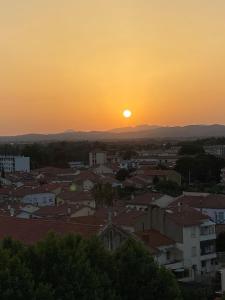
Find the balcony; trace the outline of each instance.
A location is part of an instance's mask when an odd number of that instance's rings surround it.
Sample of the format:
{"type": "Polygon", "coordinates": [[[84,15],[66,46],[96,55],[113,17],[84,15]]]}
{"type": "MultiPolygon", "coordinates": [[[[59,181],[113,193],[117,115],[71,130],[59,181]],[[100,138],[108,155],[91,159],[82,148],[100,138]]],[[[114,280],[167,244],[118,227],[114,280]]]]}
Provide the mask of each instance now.
{"type": "Polygon", "coordinates": [[[201,256],[200,259],[203,260],[208,260],[217,258],[217,256],[216,252],[212,252],[203,254],[201,252],[201,256]]]}
{"type": "Polygon", "coordinates": [[[172,261],[164,265],[166,268],[174,271],[180,269],[184,268],[184,265],[182,260],[175,260],[173,261],[172,261]]]}
{"type": "Polygon", "coordinates": [[[204,226],[201,226],[200,233],[200,241],[215,240],[216,238],[215,228],[215,224],[212,222],[210,221],[206,223],[205,222],[204,226]]]}
{"type": "Polygon", "coordinates": [[[206,234],[201,234],[200,237],[200,241],[215,240],[216,240],[216,234],[214,233],[210,233],[206,234]]]}

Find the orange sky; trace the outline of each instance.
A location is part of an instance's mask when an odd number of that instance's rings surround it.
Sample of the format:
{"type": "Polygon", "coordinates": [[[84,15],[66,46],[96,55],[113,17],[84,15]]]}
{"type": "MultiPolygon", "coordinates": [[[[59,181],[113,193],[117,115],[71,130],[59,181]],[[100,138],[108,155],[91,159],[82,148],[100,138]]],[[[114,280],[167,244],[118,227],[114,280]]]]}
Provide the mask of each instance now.
{"type": "Polygon", "coordinates": [[[191,123],[225,123],[225,0],[75,0],[0,0],[0,102],[1,106],[0,127],[0,134],[16,134],[30,132],[56,132],[68,129],[83,130],[102,129],[139,124],[180,125],[191,123]],[[133,117],[128,120],[123,118],[121,112],[125,107],[133,110],[133,117]]]}

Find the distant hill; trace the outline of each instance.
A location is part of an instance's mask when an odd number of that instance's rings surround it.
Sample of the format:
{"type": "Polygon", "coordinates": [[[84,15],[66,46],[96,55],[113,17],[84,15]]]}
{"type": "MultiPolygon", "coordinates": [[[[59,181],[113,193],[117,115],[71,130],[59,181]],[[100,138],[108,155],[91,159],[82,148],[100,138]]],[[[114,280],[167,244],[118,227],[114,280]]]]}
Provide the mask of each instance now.
{"type": "Polygon", "coordinates": [[[132,127],[115,128],[115,129],[110,130],[107,132],[117,133],[134,132],[144,131],[151,130],[157,128],[161,127],[160,126],[154,125],[149,125],[143,124],[145,125],[140,125],[132,127]]]}
{"type": "Polygon", "coordinates": [[[15,143],[49,142],[54,141],[73,141],[88,140],[92,141],[101,140],[116,140],[157,138],[164,139],[162,138],[181,139],[201,138],[212,137],[225,137],[225,125],[213,124],[215,125],[191,125],[185,126],[165,127],[146,125],[144,125],[133,127],[118,128],[107,131],[77,131],[69,130],[62,133],[50,134],[29,134],[14,136],[0,136],[0,143],[6,143],[10,142],[15,143]]]}

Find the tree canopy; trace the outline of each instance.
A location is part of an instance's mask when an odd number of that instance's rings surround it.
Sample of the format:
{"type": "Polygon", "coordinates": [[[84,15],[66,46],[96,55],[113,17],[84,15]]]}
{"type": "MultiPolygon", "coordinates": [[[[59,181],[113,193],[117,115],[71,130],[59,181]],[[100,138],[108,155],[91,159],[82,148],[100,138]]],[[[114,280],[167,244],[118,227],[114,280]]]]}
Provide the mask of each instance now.
{"type": "Polygon", "coordinates": [[[186,144],[182,145],[180,151],[179,149],[179,154],[182,155],[194,155],[201,154],[205,153],[203,146],[199,144],[195,143],[184,143],[186,144]]]}
{"type": "Polygon", "coordinates": [[[195,182],[219,182],[220,180],[220,174],[221,170],[225,165],[225,160],[221,158],[216,157],[212,155],[205,154],[201,154],[194,157],[186,156],[182,158],[179,159],[176,164],[176,169],[183,177],[184,181],[189,182],[189,179],[192,183],[195,182]]]}
{"type": "Polygon", "coordinates": [[[52,233],[46,239],[31,246],[26,246],[9,238],[2,241],[0,245],[0,291],[2,300],[22,300],[26,299],[33,300],[71,300],[75,299],[84,300],[134,300],[154,300],[177,300],[181,299],[180,292],[175,279],[171,273],[165,269],[158,266],[145,248],[140,244],[133,240],[129,240],[123,244],[121,248],[114,252],[108,252],[98,238],[93,238],[89,240],[85,240],[79,236],[71,235],[60,237],[52,233]]]}

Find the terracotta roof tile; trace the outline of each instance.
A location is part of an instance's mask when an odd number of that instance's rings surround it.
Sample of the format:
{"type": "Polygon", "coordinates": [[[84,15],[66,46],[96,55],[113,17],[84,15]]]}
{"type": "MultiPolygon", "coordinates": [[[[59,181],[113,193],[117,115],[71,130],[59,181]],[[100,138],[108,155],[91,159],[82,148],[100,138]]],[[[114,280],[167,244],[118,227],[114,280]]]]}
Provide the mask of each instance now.
{"type": "Polygon", "coordinates": [[[85,237],[89,237],[96,234],[101,230],[101,226],[87,225],[74,223],[70,222],[46,220],[32,219],[26,220],[28,219],[21,219],[13,217],[6,217],[0,216],[0,239],[3,239],[5,237],[10,236],[14,239],[21,241],[27,244],[32,244],[42,239],[46,236],[49,231],[55,232],[61,235],[64,235],[70,233],[80,234],[85,237]]]}
{"type": "Polygon", "coordinates": [[[218,208],[224,209],[225,207],[225,195],[209,194],[211,195],[201,196],[184,195],[180,197],[173,202],[174,203],[182,202],[183,204],[188,205],[192,207],[199,208],[203,208],[220,209],[218,208]]]}
{"type": "Polygon", "coordinates": [[[148,230],[143,231],[145,232],[137,232],[136,235],[141,238],[147,246],[148,246],[155,249],[163,246],[174,245],[175,243],[175,241],[166,236],[162,234],[159,231],[152,229],[148,230]]]}
{"type": "Polygon", "coordinates": [[[148,205],[152,203],[152,201],[156,200],[162,197],[163,195],[159,193],[146,193],[142,194],[134,196],[134,200],[133,198],[132,200],[128,202],[128,204],[141,205],[148,205]]]}
{"type": "Polygon", "coordinates": [[[203,214],[199,211],[193,208],[186,205],[177,206],[179,205],[174,206],[172,202],[172,206],[171,204],[166,211],[167,215],[168,218],[172,220],[177,224],[185,227],[188,226],[192,226],[201,224],[203,221],[209,219],[209,217],[208,216],[203,214]]]}

